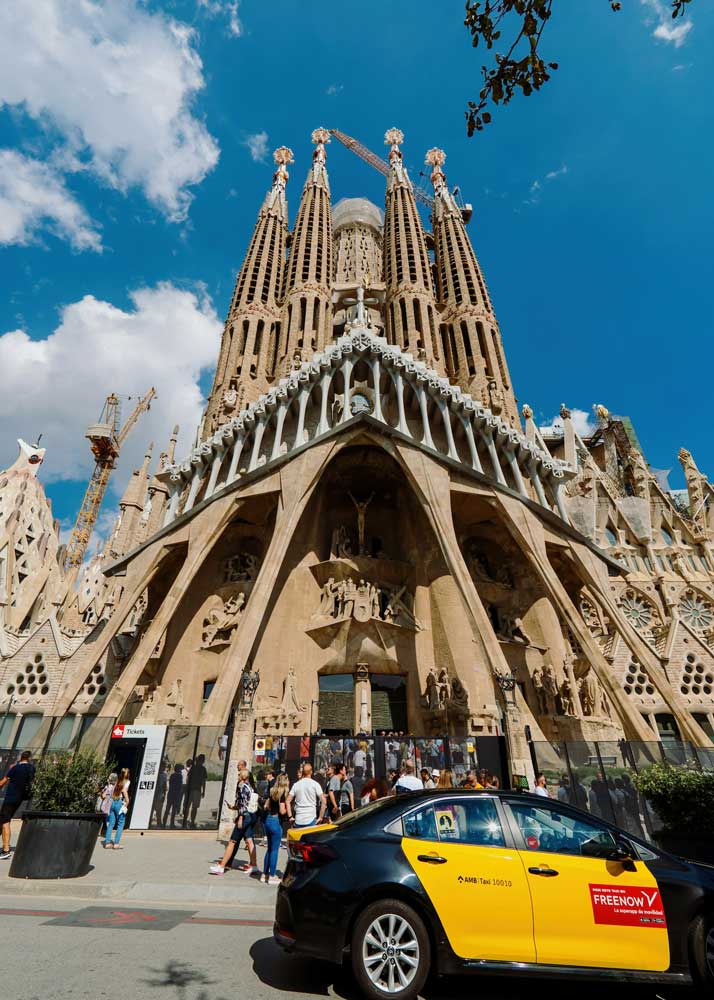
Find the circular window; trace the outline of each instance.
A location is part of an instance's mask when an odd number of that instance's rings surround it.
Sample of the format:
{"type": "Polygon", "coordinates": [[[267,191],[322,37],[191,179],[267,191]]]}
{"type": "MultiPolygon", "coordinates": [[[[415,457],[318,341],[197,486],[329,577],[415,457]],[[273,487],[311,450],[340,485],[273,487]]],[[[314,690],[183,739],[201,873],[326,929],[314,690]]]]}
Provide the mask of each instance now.
{"type": "Polygon", "coordinates": [[[101,685],[98,689],[98,693],[101,695],[105,695],[107,690],[105,686],[101,685]]]}
{"type": "Polygon", "coordinates": [[[38,689],[36,684],[32,684],[29,689],[29,693],[32,695],[36,694],[38,689]]]}
{"type": "Polygon", "coordinates": [[[23,696],[26,692],[26,688],[24,684],[21,684],[18,688],[18,693],[23,696]]]}
{"type": "Polygon", "coordinates": [[[41,663],[42,661],[42,654],[36,654],[34,658],[35,663],[41,663]]]}
{"type": "Polygon", "coordinates": [[[9,684],[7,688],[7,694],[13,694],[15,690],[15,689],[14,685],[10,684],[9,684]]]}
{"type": "Polygon", "coordinates": [[[700,690],[699,686],[693,684],[692,689],[692,693],[695,694],[699,694],[700,690]]]}
{"type": "Polygon", "coordinates": [[[686,695],[688,694],[688,687],[687,687],[684,685],[682,685],[680,689],[683,694],[686,695]]]}
{"type": "Polygon", "coordinates": [[[654,689],[651,685],[647,685],[646,689],[645,689],[647,694],[649,695],[653,695],[654,693],[654,689]]]}
{"type": "Polygon", "coordinates": [[[28,675],[32,673],[34,668],[32,664],[28,663],[25,668],[25,673],[28,674],[28,675]]]}
{"type": "Polygon", "coordinates": [[[685,672],[690,675],[694,672],[694,668],[691,663],[687,663],[685,666],[685,672]]]}
{"type": "Polygon", "coordinates": [[[102,668],[100,664],[98,664],[93,668],[92,673],[96,674],[100,673],[102,668]]]}
{"type": "Polygon", "coordinates": [[[704,693],[708,695],[711,694],[712,689],[710,685],[704,685],[703,689],[704,693]]]}
{"type": "Polygon", "coordinates": [[[626,694],[630,695],[632,692],[632,687],[631,689],[630,685],[625,685],[624,689],[626,694]]]}

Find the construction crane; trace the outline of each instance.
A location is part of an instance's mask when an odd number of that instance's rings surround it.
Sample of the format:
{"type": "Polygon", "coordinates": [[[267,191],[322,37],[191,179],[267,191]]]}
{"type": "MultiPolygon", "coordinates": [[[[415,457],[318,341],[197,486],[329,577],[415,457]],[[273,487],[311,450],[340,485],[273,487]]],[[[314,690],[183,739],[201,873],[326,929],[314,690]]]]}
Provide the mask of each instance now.
{"type": "Polygon", "coordinates": [[[121,406],[119,397],[115,394],[108,395],[98,422],[89,426],[86,433],[95,462],[94,468],[64,556],[64,570],[68,572],[80,566],[83,560],[108,486],[109,480],[122,446],[140,416],[150,409],[151,402],[157,395],[153,386],[138,402],[120,430],[121,406]]]}
{"type": "MultiPolygon", "coordinates": [[[[355,139],[336,129],[328,129],[329,133],[335,137],[338,141],[386,177],[389,177],[390,167],[387,161],[378,156],[362,143],[355,139]]],[[[459,190],[457,186],[452,193],[456,198],[465,223],[469,222],[473,213],[472,205],[464,203],[459,190]]],[[[414,191],[415,199],[420,202],[431,210],[433,209],[433,197],[421,187],[415,186],[414,191]]]]}

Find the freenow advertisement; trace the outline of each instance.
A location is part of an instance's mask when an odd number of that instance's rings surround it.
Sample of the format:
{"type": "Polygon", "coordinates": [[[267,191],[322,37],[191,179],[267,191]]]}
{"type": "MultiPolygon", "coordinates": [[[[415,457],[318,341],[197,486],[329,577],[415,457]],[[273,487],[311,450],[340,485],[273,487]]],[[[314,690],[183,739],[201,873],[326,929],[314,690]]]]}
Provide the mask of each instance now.
{"type": "Polygon", "coordinates": [[[655,887],[590,884],[589,886],[595,924],[604,924],[661,928],[667,926],[659,889],[655,887]]]}

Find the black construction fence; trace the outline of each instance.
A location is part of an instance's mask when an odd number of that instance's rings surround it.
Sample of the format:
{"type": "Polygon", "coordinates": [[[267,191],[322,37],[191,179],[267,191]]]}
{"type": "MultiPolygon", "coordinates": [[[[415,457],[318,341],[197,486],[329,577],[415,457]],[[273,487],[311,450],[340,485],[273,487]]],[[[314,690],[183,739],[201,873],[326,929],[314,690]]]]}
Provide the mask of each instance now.
{"type": "Polygon", "coordinates": [[[616,742],[569,741],[556,743],[534,742],[530,744],[534,770],[545,775],[549,792],[554,799],[573,805],[619,826],[631,833],[649,840],[662,827],[659,817],[642,795],[638,793],[634,779],[643,768],[656,763],[665,762],[675,766],[687,766],[714,772],[714,749],[699,748],[682,741],[638,742],[621,740],[616,742]]]}

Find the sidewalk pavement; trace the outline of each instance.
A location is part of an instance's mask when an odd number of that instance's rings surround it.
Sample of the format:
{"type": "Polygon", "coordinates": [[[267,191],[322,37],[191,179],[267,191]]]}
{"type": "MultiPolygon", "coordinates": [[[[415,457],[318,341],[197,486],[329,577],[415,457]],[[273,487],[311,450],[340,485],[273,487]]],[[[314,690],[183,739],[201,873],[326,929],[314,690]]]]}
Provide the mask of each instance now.
{"type": "MultiPolygon", "coordinates": [[[[148,832],[144,834],[127,830],[122,837],[123,851],[105,850],[99,841],[92,860],[93,868],[85,877],[60,880],[28,880],[9,877],[10,861],[0,862],[0,896],[57,897],[93,900],[130,900],[134,902],[159,903],[221,904],[270,910],[274,909],[276,888],[236,870],[229,870],[222,876],[209,875],[209,865],[223,854],[224,845],[216,840],[216,832],[148,832]]],[[[236,865],[247,862],[247,852],[242,846],[236,856],[236,865]]],[[[287,856],[281,847],[278,863],[278,872],[282,872],[287,856]]],[[[258,846],[258,863],[262,870],[265,849],[258,846]]]]}

